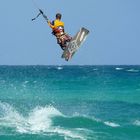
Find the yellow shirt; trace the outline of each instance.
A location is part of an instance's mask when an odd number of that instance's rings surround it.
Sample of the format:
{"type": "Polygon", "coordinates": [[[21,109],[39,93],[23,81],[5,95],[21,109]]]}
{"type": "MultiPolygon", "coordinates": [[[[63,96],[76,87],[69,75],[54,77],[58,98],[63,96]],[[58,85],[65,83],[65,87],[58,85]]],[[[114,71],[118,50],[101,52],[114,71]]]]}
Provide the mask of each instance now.
{"type": "Polygon", "coordinates": [[[54,21],[52,25],[52,22],[51,24],[49,20],[48,24],[53,30],[58,29],[56,28],[60,26],[64,27],[64,22],[61,21],[57,19],[55,20],[54,21]]]}

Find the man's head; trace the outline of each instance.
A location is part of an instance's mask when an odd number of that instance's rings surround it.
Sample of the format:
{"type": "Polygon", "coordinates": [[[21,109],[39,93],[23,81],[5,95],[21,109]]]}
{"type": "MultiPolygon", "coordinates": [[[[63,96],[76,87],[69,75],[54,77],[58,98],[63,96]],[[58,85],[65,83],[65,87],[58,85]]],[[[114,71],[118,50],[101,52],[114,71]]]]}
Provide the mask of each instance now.
{"type": "Polygon", "coordinates": [[[59,19],[60,20],[62,16],[60,13],[57,13],[56,15],[56,19],[59,19]]]}

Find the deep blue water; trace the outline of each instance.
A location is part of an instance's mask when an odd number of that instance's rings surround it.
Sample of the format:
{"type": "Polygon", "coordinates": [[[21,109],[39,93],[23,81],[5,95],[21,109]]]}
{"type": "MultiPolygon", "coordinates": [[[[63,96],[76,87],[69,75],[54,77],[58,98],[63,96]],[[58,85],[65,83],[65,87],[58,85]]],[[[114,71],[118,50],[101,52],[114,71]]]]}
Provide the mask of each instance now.
{"type": "Polygon", "coordinates": [[[0,139],[5,140],[28,140],[32,139],[37,140],[110,140],[140,140],[140,66],[0,66],[0,139]]]}

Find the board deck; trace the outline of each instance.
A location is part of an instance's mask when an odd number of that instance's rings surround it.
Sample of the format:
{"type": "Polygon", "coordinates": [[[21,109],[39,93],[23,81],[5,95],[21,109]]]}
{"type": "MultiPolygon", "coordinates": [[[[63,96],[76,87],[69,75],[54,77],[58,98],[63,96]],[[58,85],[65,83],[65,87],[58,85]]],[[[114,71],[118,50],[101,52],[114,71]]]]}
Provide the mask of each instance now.
{"type": "Polygon", "coordinates": [[[80,48],[82,44],[85,40],[88,34],[89,34],[89,30],[85,29],[87,28],[82,27],[78,33],[74,36],[70,42],[68,42],[67,46],[62,55],[62,59],[63,58],[67,61],[72,58],[76,51],[80,48]]]}

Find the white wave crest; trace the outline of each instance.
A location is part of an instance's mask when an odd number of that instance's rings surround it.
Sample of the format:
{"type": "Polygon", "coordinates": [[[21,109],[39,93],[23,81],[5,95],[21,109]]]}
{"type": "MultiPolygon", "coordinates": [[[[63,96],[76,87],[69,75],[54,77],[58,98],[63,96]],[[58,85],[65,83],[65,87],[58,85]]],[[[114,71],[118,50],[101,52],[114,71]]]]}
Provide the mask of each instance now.
{"type": "Polygon", "coordinates": [[[56,116],[60,116],[63,114],[58,111],[58,110],[51,106],[48,107],[37,107],[29,114],[29,118],[27,119],[28,123],[30,126],[30,130],[34,132],[38,132],[41,131],[45,132],[47,128],[48,129],[52,124],[51,117],[56,116]]]}
{"type": "Polygon", "coordinates": [[[1,112],[3,112],[0,119],[4,121],[2,121],[1,120],[0,125],[7,125],[11,127],[15,127],[17,131],[21,133],[32,132],[34,133],[42,131],[43,132],[45,132],[51,125],[52,124],[51,117],[55,116],[59,116],[63,114],[59,112],[59,111],[52,106],[41,107],[37,107],[30,112],[28,116],[25,117],[14,109],[13,107],[6,103],[1,103],[0,101],[0,108],[1,112]]]}
{"type": "Polygon", "coordinates": [[[116,123],[107,121],[103,123],[106,125],[112,127],[120,127],[120,125],[116,123]]]}
{"type": "Polygon", "coordinates": [[[64,68],[60,66],[56,68],[59,70],[62,70],[64,68]]]}
{"type": "Polygon", "coordinates": [[[140,126],[140,120],[136,120],[136,122],[135,120],[133,124],[137,126],[140,126]]]}
{"type": "Polygon", "coordinates": [[[114,69],[118,70],[123,70],[123,68],[117,67],[117,68],[114,69]]]}

